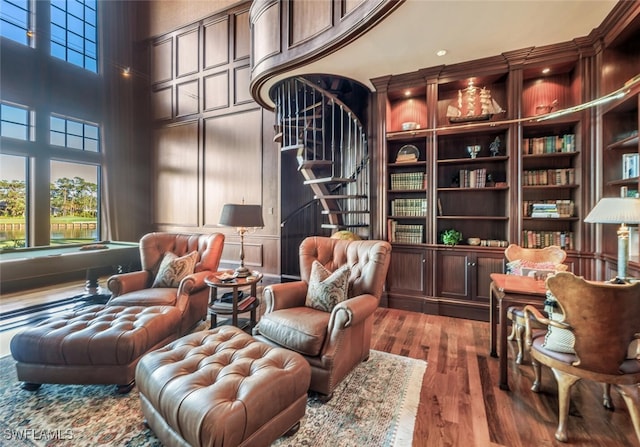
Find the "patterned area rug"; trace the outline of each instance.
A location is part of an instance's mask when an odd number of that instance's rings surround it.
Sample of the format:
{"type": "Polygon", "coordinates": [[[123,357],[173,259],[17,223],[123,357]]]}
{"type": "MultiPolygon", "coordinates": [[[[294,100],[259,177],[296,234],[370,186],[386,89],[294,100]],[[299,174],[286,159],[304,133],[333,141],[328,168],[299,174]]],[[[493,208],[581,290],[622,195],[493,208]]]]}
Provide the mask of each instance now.
{"type": "MultiPolygon", "coordinates": [[[[152,431],[145,426],[136,387],[127,395],[115,395],[114,386],[58,385],[45,384],[36,393],[22,390],[16,376],[13,357],[0,358],[0,445],[15,446],[161,446],[152,431]]],[[[307,405],[307,412],[296,435],[276,441],[273,446],[407,446],[411,444],[422,382],[426,367],[426,362],[371,350],[370,359],[357,367],[341,384],[330,401],[324,404],[310,398],[307,405]]]]}

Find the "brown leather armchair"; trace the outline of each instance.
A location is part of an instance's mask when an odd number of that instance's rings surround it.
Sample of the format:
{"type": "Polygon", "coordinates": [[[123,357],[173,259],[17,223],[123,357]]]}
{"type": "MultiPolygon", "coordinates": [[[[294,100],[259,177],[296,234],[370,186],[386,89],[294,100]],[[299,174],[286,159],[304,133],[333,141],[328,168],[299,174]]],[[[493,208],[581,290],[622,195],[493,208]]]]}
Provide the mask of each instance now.
{"type": "Polygon", "coordinates": [[[271,345],[284,347],[302,354],[311,366],[311,390],[330,397],[335,388],[354,367],[369,357],[374,310],[378,307],[390,260],[391,245],[387,242],[374,240],[358,241],[339,240],[323,237],[308,237],[301,243],[299,252],[300,260],[301,281],[277,284],[265,287],[263,294],[267,310],[253,331],[254,337],[271,345]],[[329,312],[305,306],[307,292],[313,263],[316,259],[328,270],[334,272],[346,264],[350,269],[347,299],[338,304],[329,312]]]}
{"type": "Polygon", "coordinates": [[[203,280],[218,269],[225,240],[223,233],[201,234],[188,234],[161,232],[145,234],[140,241],[141,271],[112,275],[106,284],[113,295],[106,305],[135,306],[176,306],[182,313],[182,319],[178,335],[186,334],[201,320],[206,319],[208,307],[208,287],[203,280]],[[181,257],[194,251],[198,254],[193,273],[186,276],[179,283],[178,287],[152,287],[162,261],[166,253],[170,252],[181,257]]]}

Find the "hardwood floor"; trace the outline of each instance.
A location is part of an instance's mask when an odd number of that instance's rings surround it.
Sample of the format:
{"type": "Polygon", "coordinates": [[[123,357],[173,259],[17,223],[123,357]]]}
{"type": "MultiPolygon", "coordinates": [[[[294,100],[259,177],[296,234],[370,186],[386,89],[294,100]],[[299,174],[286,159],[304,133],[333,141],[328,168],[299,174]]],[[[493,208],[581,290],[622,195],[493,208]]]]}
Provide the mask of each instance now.
{"type": "MultiPolygon", "coordinates": [[[[373,332],[372,349],[425,360],[428,364],[423,384],[414,435],[413,447],[481,447],[620,446],[640,447],[635,435],[628,410],[619,394],[613,390],[614,412],[606,411],[601,404],[601,389],[597,384],[581,381],[575,385],[572,395],[569,423],[569,444],[558,443],[554,437],[557,421],[558,404],[556,383],[549,370],[543,368],[543,393],[537,394],[530,391],[533,373],[529,362],[519,366],[514,363],[516,348],[515,343],[509,343],[509,376],[510,392],[498,388],[498,359],[489,356],[489,323],[437,316],[384,308],[376,310],[373,332]]],[[[83,290],[81,284],[59,286],[45,291],[2,296],[2,311],[57,299],[64,295],[83,290]]],[[[14,331],[0,332],[0,354],[9,354],[8,343],[14,331]]]]}
{"type": "Polygon", "coordinates": [[[516,365],[514,361],[516,349],[515,342],[509,344],[509,376],[510,392],[498,388],[498,359],[489,356],[489,323],[429,315],[391,309],[381,308],[376,311],[373,333],[372,349],[426,360],[428,364],[423,384],[415,429],[413,446],[509,447],[568,446],[639,446],[626,405],[618,393],[613,390],[614,412],[607,411],[601,404],[601,388],[597,384],[581,381],[574,386],[568,425],[569,443],[565,445],[555,440],[558,407],[556,382],[549,369],[543,368],[542,393],[536,394],[529,390],[534,376],[530,363],[516,365]]]}

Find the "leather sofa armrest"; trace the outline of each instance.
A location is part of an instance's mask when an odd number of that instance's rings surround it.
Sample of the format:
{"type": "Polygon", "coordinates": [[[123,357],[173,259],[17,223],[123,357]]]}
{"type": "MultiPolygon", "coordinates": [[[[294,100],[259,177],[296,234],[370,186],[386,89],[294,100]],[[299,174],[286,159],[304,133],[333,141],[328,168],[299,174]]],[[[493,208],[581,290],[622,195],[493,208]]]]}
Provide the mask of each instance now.
{"type": "Polygon", "coordinates": [[[113,275],[107,280],[107,286],[114,296],[119,296],[134,291],[143,289],[150,286],[151,274],[149,271],[144,270],[113,275]]]}
{"type": "Polygon", "coordinates": [[[272,312],[281,309],[296,307],[301,307],[305,305],[307,289],[307,283],[303,281],[297,281],[295,282],[281,283],[269,285],[263,289],[263,298],[265,302],[266,309],[266,313],[272,312]]]}

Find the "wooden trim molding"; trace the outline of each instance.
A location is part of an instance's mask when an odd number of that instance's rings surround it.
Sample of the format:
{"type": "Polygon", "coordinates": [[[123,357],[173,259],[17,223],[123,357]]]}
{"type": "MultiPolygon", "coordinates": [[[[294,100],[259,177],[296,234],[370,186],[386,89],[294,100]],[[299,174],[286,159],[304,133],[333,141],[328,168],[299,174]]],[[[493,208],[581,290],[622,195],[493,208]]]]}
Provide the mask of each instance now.
{"type": "Polygon", "coordinates": [[[301,66],[306,65],[334,52],[347,45],[372,28],[402,4],[405,0],[370,0],[353,5],[347,15],[343,15],[342,0],[332,0],[330,24],[299,41],[291,41],[293,22],[298,17],[310,17],[312,10],[302,11],[296,8],[313,8],[314,2],[295,2],[296,7],[292,9],[289,2],[282,0],[254,0],[250,10],[250,21],[252,29],[252,37],[254,44],[261,42],[268,42],[272,44],[255,48],[252,60],[251,96],[263,107],[273,110],[268,91],[263,91],[270,80],[301,66]],[[266,14],[270,9],[275,11],[276,6],[279,13],[266,14]],[[282,47],[278,50],[275,42],[280,42],[282,47]]]}

